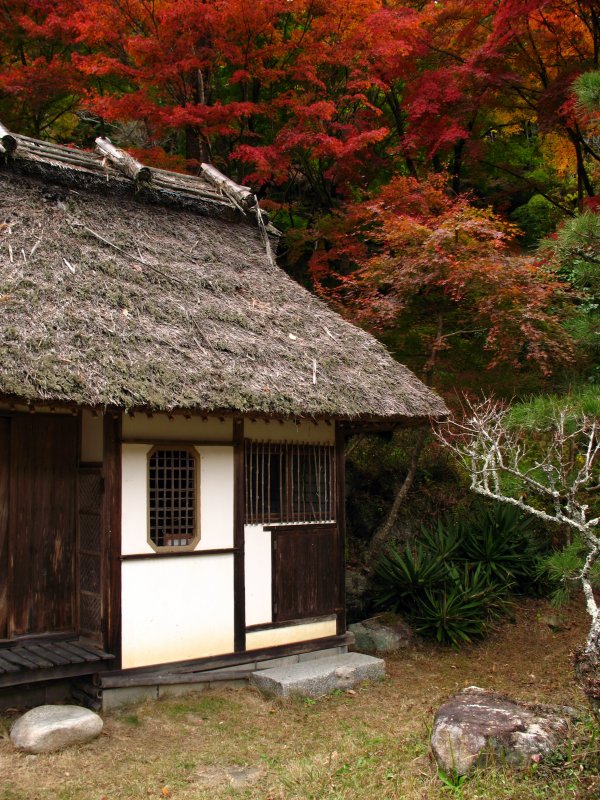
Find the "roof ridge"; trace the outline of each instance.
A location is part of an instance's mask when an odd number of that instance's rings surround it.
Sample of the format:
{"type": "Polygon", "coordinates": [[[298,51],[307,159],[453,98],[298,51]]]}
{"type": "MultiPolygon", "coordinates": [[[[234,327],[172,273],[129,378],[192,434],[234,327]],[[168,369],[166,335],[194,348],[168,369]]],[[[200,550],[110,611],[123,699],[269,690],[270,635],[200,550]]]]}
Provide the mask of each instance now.
{"type": "Polygon", "coordinates": [[[260,228],[263,239],[268,228],[269,235],[280,235],[270,223],[267,212],[263,211],[250,187],[238,184],[211,164],[201,164],[202,174],[196,176],[147,166],[141,163],[125,150],[115,145],[106,137],[97,137],[95,151],[72,145],[60,144],[10,132],[0,121],[0,164],[13,170],[46,179],[50,177],[62,185],[133,194],[142,201],[183,208],[208,216],[250,223],[260,228]]]}

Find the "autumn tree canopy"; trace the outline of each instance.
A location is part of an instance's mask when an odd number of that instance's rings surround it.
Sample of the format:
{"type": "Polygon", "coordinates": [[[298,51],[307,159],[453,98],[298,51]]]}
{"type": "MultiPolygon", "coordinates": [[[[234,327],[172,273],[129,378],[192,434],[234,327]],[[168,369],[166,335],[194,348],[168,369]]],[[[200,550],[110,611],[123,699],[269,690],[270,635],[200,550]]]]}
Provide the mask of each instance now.
{"type": "Polygon", "coordinates": [[[537,364],[544,373],[568,361],[571,347],[563,326],[565,295],[556,274],[521,248],[534,246],[562,221],[593,205],[599,177],[600,149],[596,117],[576,102],[572,84],[580,74],[597,69],[600,49],[600,18],[594,0],[456,0],[416,2],[402,0],[0,0],[0,119],[16,131],[91,146],[96,135],[107,134],[148,163],[194,172],[202,161],[211,161],[241,182],[251,183],[286,235],[280,258],[286,268],[366,323],[381,327],[397,325],[400,313],[420,304],[429,319],[443,314],[448,337],[463,330],[475,330],[488,363],[537,364]],[[408,207],[419,196],[422,208],[415,211],[408,207]]]}

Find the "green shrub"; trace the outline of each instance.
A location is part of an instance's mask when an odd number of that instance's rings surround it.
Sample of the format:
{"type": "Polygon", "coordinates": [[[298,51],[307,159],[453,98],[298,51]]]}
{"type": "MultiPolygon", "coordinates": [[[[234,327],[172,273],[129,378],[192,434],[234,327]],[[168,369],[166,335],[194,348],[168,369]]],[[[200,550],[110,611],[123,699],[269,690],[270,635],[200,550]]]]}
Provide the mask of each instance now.
{"type": "Polygon", "coordinates": [[[545,237],[553,231],[560,220],[564,217],[563,213],[541,195],[537,194],[531,197],[527,203],[515,209],[510,216],[511,220],[517,224],[523,232],[521,239],[523,245],[529,247],[535,246],[545,237]]]}
{"type": "Polygon", "coordinates": [[[378,605],[388,610],[399,611],[414,597],[419,596],[423,591],[443,585],[447,578],[447,565],[439,555],[430,551],[418,541],[413,548],[408,546],[401,552],[391,546],[382,557],[376,568],[376,573],[380,579],[380,591],[378,595],[378,605]]]}
{"type": "Polygon", "coordinates": [[[411,614],[411,620],[416,633],[456,646],[484,636],[489,622],[505,613],[507,602],[507,592],[505,587],[490,580],[484,568],[478,564],[474,569],[465,564],[461,573],[454,568],[450,568],[449,580],[439,589],[426,588],[422,594],[415,597],[415,606],[411,614]]]}
{"type": "Polygon", "coordinates": [[[512,508],[495,504],[479,507],[463,520],[447,518],[439,521],[434,528],[423,528],[418,538],[403,549],[389,547],[375,568],[377,603],[380,608],[400,612],[408,618],[417,632],[455,646],[484,635],[490,622],[507,613],[510,591],[529,589],[536,583],[539,555],[529,520],[512,508]]]}
{"type": "Polygon", "coordinates": [[[491,577],[502,583],[509,584],[522,591],[529,591],[536,580],[539,550],[532,533],[533,524],[530,517],[526,517],[516,508],[506,505],[495,504],[490,506],[485,506],[462,526],[458,557],[468,562],[484,565],[491,577]]]}

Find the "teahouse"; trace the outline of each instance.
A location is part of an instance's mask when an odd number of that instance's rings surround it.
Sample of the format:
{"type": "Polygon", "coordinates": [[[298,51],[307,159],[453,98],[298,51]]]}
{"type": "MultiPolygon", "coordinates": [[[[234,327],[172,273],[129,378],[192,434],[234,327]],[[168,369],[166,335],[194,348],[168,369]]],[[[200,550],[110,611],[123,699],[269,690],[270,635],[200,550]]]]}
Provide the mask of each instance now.
{"type": "Polygon", "coordinates": [[[276,266],[270,251],[276,237],[251,193],[208,166],[198,178],[144,167],[106,140],[98,140],[97,154],[11,134],[0,126],[0,673],[0,688],[87,675],[103,675],[105,686],[168,669],[181,675],[347,646],[344,606],[344,436],[358,429],[423,424],[447,412],[443,402],[368,334],[343,320],[276,266]]]}

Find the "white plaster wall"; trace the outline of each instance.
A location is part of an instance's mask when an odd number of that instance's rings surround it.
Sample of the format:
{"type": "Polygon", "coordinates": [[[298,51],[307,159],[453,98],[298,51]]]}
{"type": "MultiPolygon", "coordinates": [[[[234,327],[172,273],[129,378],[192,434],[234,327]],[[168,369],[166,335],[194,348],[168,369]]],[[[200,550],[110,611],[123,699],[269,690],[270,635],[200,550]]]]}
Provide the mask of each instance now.
{"type": "Polygon", "coordinates": [[[175,415],[170,418],[165,414],[156,414],[150,417],[144,414],[135,414],[134,416],[124,415],[122,423],[122,439],[146,439],[150,442],[197,441],[220,441],[227,442],[232,441],[233,433],[233,422],[231,418],[220,420],[216,418],[203,419],[195,416],[188,418],[182,415],[175,415]]]}
{"type": "Polygon", "coordinates": [[[264,530],[262,525],[246,525],[244,529],[245,541],[245,587],[246,609],[246,626],[268,623],[272,621],[272,565],[271,536],[270,532],[264,530]]]}
{"type": "Polygon", "coordinates": [[[249,439],[273,441],[280,441],[330,444],[335,442],[335,426],[322,421],[315,423],[304,420],[296,422],[286,421],[282,423],[275,421],[257,420],[253,421],[244,420],[244,436],[249,439]]]}
{"type": "Polygon", "coordinates": [[[197,447],[200,457],[200,519],[201,531],[200,540],[195,550],[228,548],[234,546],[234,519],[233,515],[234,499],[234,460],[233,447],[212,445],[207,447],[197,447]]]}
{"type": "Polygon", "coordinates": [[[337,623],[335,618],[321,621],[276,628],[269,630],[250,632],[246,634],[246,649],[250,650],[305,641],[337,635],[337,623]]]}
{"type": "MultiPolygon", "coordinates": [[[[147,558],[122,562],[122,632],[123,668],[127,668],[203,657],[232,652],[234,648],[234,611],[233,554],[191,557],[147,558]]],[[[233,547],[233,450],[231,446],[210,445],[195,448],[200,457],[200,538],[195,550],[207,550],[233,547]]],[[[122,448],[122,554],[127,555],[144,554],[157,555],[148,542],[147,517],[147,456],[153,445],[123,443],[122,448]]]]}
{"type": "MultiPolygon", "coordinates": [[[[200,496],[199,500],[200,522],[200,539],[194,550],[220,549],[233,547],[233,448],[229,446],[210,445],[195,448],[200,457],[200,496]]],[[[148,508],[147,487],[147,456],[151,448],[150,444],[124,444],[122,446],[122,476],[123,484],[122,507],[122,554],[138,554],[155,552],[148,542],[147,519],[148,508]]]]}
{"type": "Polygon", "coordinates": [[[151,445],[139,444],[122,444],[122,539],[121,550],[122,554],[154,553],[153,548],[148,544],[147,493],[147,454],[151,449],[151,445]]]}
{"type": "Polygon", "coordinates": [[[124,562],[122,566],[122,668],[129,668],[204,657],[234,652],[233,555],[216,556],[152,559],[124,562]]]}

